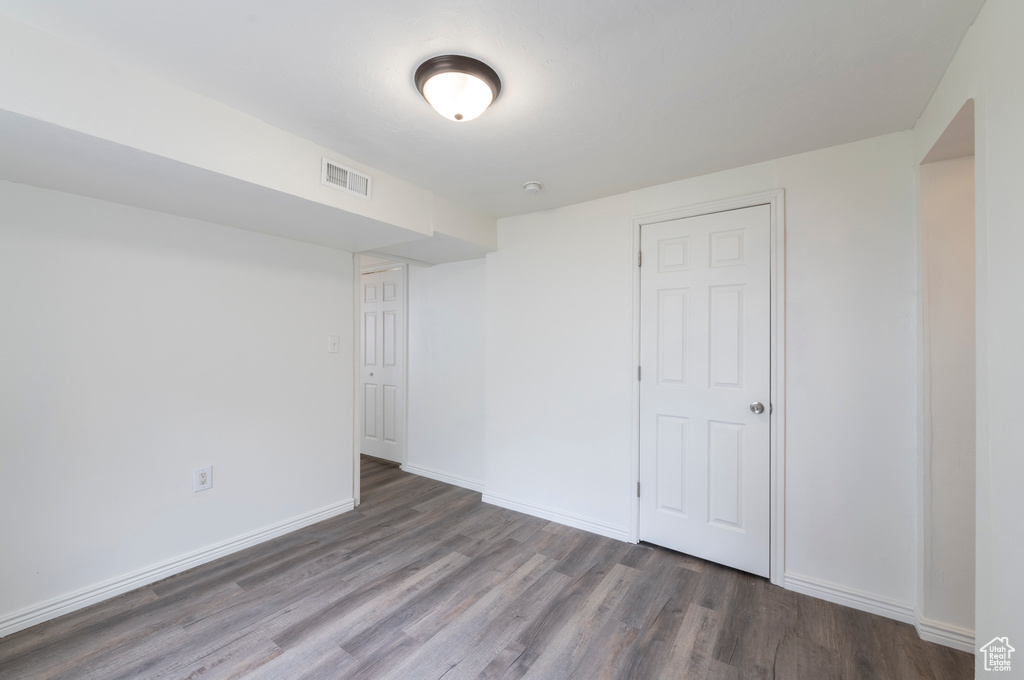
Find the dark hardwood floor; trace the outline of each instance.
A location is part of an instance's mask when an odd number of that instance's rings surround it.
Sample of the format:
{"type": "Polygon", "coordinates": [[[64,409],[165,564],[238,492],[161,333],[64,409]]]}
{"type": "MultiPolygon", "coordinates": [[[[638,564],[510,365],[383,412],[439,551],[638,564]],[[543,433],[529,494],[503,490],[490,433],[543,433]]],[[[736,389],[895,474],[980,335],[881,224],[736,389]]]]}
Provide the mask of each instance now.
{"type": "Polygon", "coordinates": [[[356,510],[0,640],[0,679],[93,678],[401,679],[512,678],[576,679],[625,678],[929,679],[965,679],[973,676],[973,656],[919,640],[913,627],[780,589],[762,579],[666,550],[623,543],[481,503],[480,494],[401,472],[397,467],[363,457],[363,504],[356,510]]]}

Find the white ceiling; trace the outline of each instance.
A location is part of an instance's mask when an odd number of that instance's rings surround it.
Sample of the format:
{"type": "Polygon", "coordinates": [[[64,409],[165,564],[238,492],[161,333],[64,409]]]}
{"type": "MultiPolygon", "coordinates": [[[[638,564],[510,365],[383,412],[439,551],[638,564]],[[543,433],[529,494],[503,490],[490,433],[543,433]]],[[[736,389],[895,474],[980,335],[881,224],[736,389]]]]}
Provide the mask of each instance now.
{"type": "Polygon", "coordinates": [[[984,0],[501,0],[378,0],[358,3],[344,0],[0,0],[0,12],[50,33],[124,61],[415,184],[499,217],[565,205],[636,188],[912,128],[984,0]],[[418,95],[412,81],[415,67],[430,56],[451,52],[472,55],[489,63],[503,79],[502,94],[489,111],[475,121],[457,125],[438,116],[418,95]],[[545,192],[529,197],[520,187],[527,180],[541,180],[545,192]]]}

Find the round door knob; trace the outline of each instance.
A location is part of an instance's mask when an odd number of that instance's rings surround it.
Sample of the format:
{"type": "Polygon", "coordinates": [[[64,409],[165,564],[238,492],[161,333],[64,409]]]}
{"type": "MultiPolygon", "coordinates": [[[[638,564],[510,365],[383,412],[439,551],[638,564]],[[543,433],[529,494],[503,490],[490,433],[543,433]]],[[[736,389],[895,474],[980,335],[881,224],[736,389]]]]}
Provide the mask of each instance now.
{"type": "Polygon", "coordinates": [[[765,409],[764,405],[760,402],[754,401],[756,402],[751,403],[750,408],[751,412],[755,414],[759,414],[763,413],[765,409]]]}

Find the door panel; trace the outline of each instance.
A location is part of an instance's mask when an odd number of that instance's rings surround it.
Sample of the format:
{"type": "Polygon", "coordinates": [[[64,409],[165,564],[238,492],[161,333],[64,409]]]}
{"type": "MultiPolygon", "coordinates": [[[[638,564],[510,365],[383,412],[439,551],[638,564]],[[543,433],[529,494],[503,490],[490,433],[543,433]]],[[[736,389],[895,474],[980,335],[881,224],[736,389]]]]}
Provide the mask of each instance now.
{"type": "Polygon", "coordinates": [[[687,371],[688,365],[686,323],[689,291],[681,289],[658,290],[659,302],[658,315],[658,354],[657,375],[660,383],[686,384],[688,380],[687,371]]]}
{"type": "Polygon", "coordinates": [[[743,318],[743,286],[722,286],[710,288],[710,346],[711,384],[715,387],[742,387],[741,375],[743,354],[742,322],[743,318]]]}
{"type": "Polygon", "coordinates": [[[378,429],[377,424],[378,420],[377,415],[377,384],[367,383],[364,386],[364,399],[363,403],[364,425],[364,437],[376,441],[378,429]]]}
{"type": "Polygon", "coordinates": [[[396,363],[396,348],[397,340],[396,336],[397,328],[395,311],[390,310],[383,312],[383,350],[382,365],[388,367],[393,367],[396,363]]]}
{"type": "Polygon", "coordinates": [[[743,530],[741,523],[742,514],[740,505],[742,501],[742,454],[743,424],[715,422],[709,423],[709,455],[710,459],[709,482],[709,508],[708,517],[711,524],[743,530]]]}
{"type": "Polygon", "coordinates": [[[377,312],[365,312],[363,315],[363,339],[362,343],[363,355],[363,366],[376,366],[377,362],[377,312]]]}
{"type": "Polygon", "coordinates": [[[685,519],[687,512],[687,485],[685,460],[688,437],[688,419],[674,416],[657,415],[657,440],[656,444],[657,460],[657,493],[656,504],[659,512],[673,514],[685,519]]]}
{"type": "Polygon", "coordinates": [[[640,268],[641,308],[640,458],[641,462],[640,539],[764,576],[769,574],[770,392],[770,207],[765,205],[642,226],[641,249],[655,261],[640,268]],[[766,411],[757,415],[750,410],[751,402],[763,402],[766,411]]]}
{"type": "Polygon", "coordinates": [[[397,408],[397,386],[384,384],[383,387],[383,412],[382,425],[383,441],[390,443],[395,443],[397,435],[397,408]]]}
{"type": "Polygon", "coordinates": [[[403,462],[405,415],[405,387],[404,268],[362,274],[362,353],[361,379],[363,386],[363,430],[361,440],[361,453],[397,462],[403,462]]]}

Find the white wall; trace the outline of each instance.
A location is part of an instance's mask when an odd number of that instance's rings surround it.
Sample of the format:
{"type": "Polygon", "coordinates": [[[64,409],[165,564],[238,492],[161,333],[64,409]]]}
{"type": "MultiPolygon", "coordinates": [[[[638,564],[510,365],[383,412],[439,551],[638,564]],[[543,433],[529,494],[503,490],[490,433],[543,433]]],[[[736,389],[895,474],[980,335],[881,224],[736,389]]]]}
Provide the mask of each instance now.
{"type": "Polygon", "coordinates": [[[921,610],[923,617],[961,628],[973,635],[974,622],[975,482],[975,338],[974,157],[923,164],[920,169],[920,190],[925,353],[925,408],[923,502],[923,568],[921,610]]]}
{"type": "Polygon", "coordinates": [[[624,195],[552,211],[499,220],[499,250],[487,255],[487,334],[486,338],[487,404],[485,500],[623,539],[628,535],[631,387],[636,368],[630,366],[631,338],[631,197],[624,195]]]}
{"type": "Polygon", "coordinates": [[[484,348],[485,262],[481,259],[424,268],[409,266],[409,357],[408,444],[406,470],[476,490],[483,489],[484,470],[485,358],[484,348]]]}
{"type": "MultiPolygon", "coordinates": [[[[1016,648],[1024,637],[1024,546],[1019,525],[1024,514],[1024,455],[1020,454],[1024,435],[1024,422],[1019,413],[1019,396],[1024,377],[1021,349],[1024,345],[1024,316],[1019,312],[1024,291],[1024,268],[1020,263],[1024,245],[1020,201],[1024,178],[1024,45],[1019,37],[1024,29],[1024,4],[1016,0],[987,0],[915,129],[915,158],[923,158],[967,99],[975,99],[976,227],[977,472],[976,503],[976,639],[979,646],[998,636],[1008,636],[1016,648]]],[[[980,654],[975,671],[983,675],[980,654]]]]}
{"type": "Polygon", "coordinates": [[[0,319],[0,546],[0,634],[174,571],[215,555],[217,546],[267,530],[278,531],[349,508],[352,496],[352,257],[350,253],[0,181],[0,319]],[[192,470],[213,465],[213,489],[192,492],[192,470]],[[327,335],[340,336],[341,352],[327,354],[327,335]]]}
{"type": "Polygon", "coordinates": [[[786,190],[787,270],[786,573],[836,599],[855,597],[859,605],[910,619],[916,594],[916,287],[915,182],[910,133],[901,133],[661,186],[553,211],[499,220],[499,250],[487,256],[487,420],[486,499],[625,538],[630,528],[631,395],[636,368],[632,363],[632,217],[781,187],[786,190]]]}

